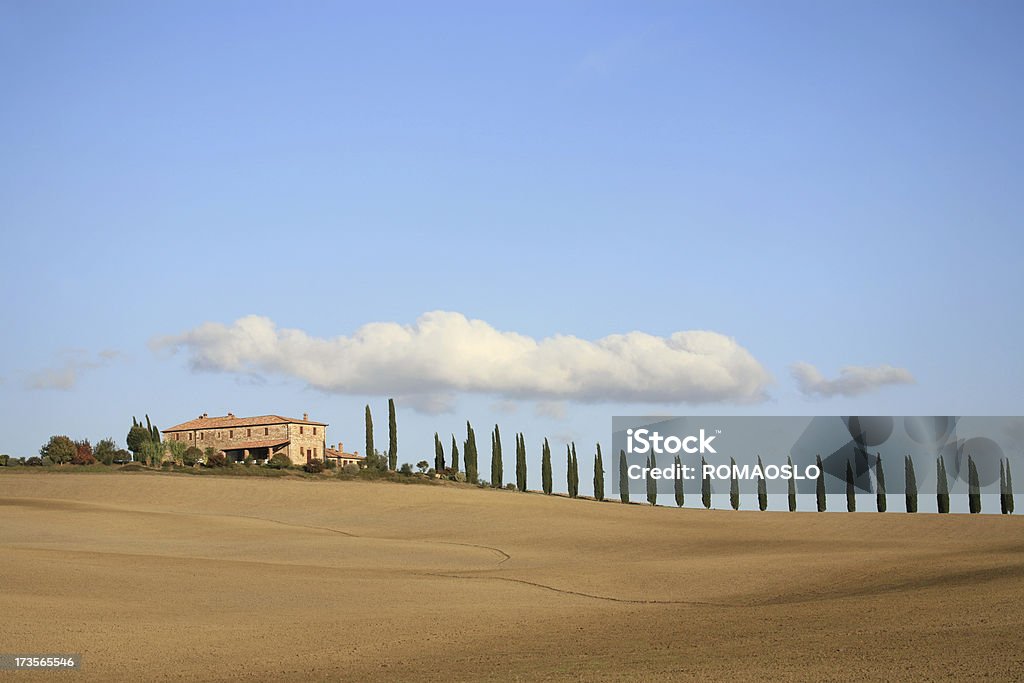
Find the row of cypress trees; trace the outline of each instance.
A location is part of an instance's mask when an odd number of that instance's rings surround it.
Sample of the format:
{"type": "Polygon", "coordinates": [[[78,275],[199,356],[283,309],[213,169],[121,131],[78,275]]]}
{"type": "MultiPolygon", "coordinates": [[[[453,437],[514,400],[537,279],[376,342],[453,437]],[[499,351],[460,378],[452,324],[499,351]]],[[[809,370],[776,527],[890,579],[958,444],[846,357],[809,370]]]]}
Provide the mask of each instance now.
{"type": "MultiPolygon", "coordinates": [[[[467,420],[467,437],[463,444],[463,464],[467,481],[478,484],[476,436],[471,423],[467,420]]],[[[499,426],[495,425],[492,435],[491,472],[491,488],[502,488],[504,480],[502,446],[499,426]]],[[[1000,508],[1002,514],[1013,514],[1014,508],[1010,463],[1008,459],[1000,461],[1000,508]]],[[[938,513],[950,513],[950,499],[948,477],[944,460],[940,455],[936,462],[937,472],[936,498],[938,513]]],[[[918,512],[918,486],[913,462],[909,455],[904,457],[906,512],[918,512]]],[[[977,467],[972,457],[968,456],[969,511],[974,515],[982,511],[982,500],[977,467]]],[[[523,433],[516,433],[516,489],[525,492],[527,488],[526,443],[523,433]]],[[[567,487],[569,498],[579,497],[579,472],[575,442],[567,445],[567,487]]],[[[876,482],[876,509],[881,513],[887,511],[886,482],[880,454],[876,454],[875,464],[876,482]]],[[[598,442],[593,467],[593,487],[595,500],[604,500],[604,469],[601,448],[598,442]]],[[[545,437],[542,447],[542,492],[551,495],[553,488],[550,444],[545,437]]],[[[389,399],[389,440],[388,467],[394,470],[397,464],[397,443],[394,401],[389,399]]],[[[846,493],[847,511],[856,511],[855,477],[852,462],[846,463],[846,493]]],[[[619,494],[621,502],[629,503],[627,464],[624,451],[620,451],[619,468],[619,494]]],[[[816,507],[819,512],[827,511],[827,502],[823,477],[816,480],[816,507]]],[[[439,436],[435,431],[435,471],[446,470],[444,450],[439,436]]],[[[738,511],[740,502],[738,479],[734,476],[730,479],[729,498],[731,507],[738,511]]],[[[767,510],[767,483],[763,477],[757,480],[758,509],[767,510]]],[[[711,479],[702,477],[701,498],[704,508],[711,508],[711,479]]],[[[651,476],[646,479],[646,496],[649,504],[657,505],[657,482],[651,476]]],[[[683,507],[685,500],[682,478],[676,478],[672,487],[677,507],[683,507]]],[[[366,406],[366,425],[367,453],[374,453],[371,412],[366,406]]],[[[792,512],[797,510],[795,479],[788,480],[788,509],[792,512]]],[[[459,471],[459,453],[456,438],[452,435],[450,468],[459,471]]],[[[656,456],[652,453],[645,462],[650,470],[657,467],[656,456]]],[[[825,471],[819,454],[815,459],[819,471],[825,471]]],[[[682,464],[677,455],[673,461],[677,468],[682,464]]],[[[757,464],[763,470],[763,461],[758,455],[757,464]]],[[[788,466],[793,469],[792,457],[787,457],[788,466]]],[[[701,457],[701,472],[707,462],[701,457]]],[[[730,465],[735,468],[735,460],[730,457],[730,465]]]]}

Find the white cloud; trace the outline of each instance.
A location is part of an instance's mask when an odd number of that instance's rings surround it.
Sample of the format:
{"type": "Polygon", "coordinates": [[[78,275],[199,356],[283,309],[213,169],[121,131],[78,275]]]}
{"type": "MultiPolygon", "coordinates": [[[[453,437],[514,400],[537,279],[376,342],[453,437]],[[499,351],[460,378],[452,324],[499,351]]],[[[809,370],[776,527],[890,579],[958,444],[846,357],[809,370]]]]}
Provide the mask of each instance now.
{"type": "Polygon", "coordinates": [[[711,331],[677,332],[665,338],[634,331],[590,341],[563,334],[541,339],[498,330],[482,320],[469,319],[460,313],[439,311],[424,313],[412,326],[387,322],[366,324],[350,335],[327,339],[310,336],[302,330],[279,328],[267,317],[246,316],[229,325],[209,322],[180,334],[153,339],[153,349],[184,350],[195,370],[277,374],[298,378],[311,386],[329,392],[353,394],[384,393],[405,397],[462,392],[489,394],[508,399],[651,402],[669,403],[748,402],[763,400],[770,375],[750,353],[731,338],[711,331]]]}
{"type": "Polygon", "coordinates": [[[916,381],[907,369],[884,365],[871,367],[863,366],[849,366],[841,368],[838,377],[834,379],[826,379],[816,367],[808,363],[798,362],[791,365],[791,372],[801,392],[806,395],[817,395],[826,397],[839,396],[854,396],[873,391],[887,385],[911,384],[916,381]]]}
{"type": "Polygon", "coordinates": [[[31,389],[38,390],[56,390],[67,391],[73,389],[82,373],[108,364],[123,357],[121,352],[114,350],[103,350],[93,355],[81,350],[71,350],[63,353],[64,361],[58,365],[42,369],[29,375],[26,381],[26,386],[31,389]]]}

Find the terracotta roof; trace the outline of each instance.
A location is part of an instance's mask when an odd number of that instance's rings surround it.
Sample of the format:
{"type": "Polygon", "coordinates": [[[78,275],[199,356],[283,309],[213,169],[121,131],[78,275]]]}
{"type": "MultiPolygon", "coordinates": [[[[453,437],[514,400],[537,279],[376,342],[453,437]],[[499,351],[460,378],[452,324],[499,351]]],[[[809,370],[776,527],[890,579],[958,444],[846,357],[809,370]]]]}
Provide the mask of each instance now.
{"type": "Polygon", "coordinates": [[[328,426],[327,423],[284,417],[277,415],[268,415],[240,418],[230,414],[226,416],[200,417],[163,430],[163,433],[201,429],[209,429],[286,424],[290,423],[303,425],[328,426]]]}
{"type": "Polygon", "coordinates": [[[325,452],[325,457],[330,458],[355,459],[360,460],[365,459],[365,456],[357,454],[344,452],[340,452],[335,449],[327,448],[325,452]]]}
{"type": "Polygon", "coordinates": [[[245,442],[231,445],[223,448],[220,450],[238,450],[264,448],[274,447],[284,445],[289,443],[289,440],[274,439],[270,440],[245,442]]]}

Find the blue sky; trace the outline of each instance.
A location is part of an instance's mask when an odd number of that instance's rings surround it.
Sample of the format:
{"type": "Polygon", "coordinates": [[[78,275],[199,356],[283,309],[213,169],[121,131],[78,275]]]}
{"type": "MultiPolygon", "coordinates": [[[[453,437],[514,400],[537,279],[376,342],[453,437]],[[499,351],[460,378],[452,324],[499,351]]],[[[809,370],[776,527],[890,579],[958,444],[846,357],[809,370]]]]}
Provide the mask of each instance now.
{"type": "Polygon", "coordinates": [[[0,313],[0,452],[29,456],[52,433],[123,438],[132,416],[148,412],[162,427],[208,412],[309,414],[330,423],[329,439],[362,448],[362,405],[371,402],[384,440],[387,402],[405,365],[354,386],[343,372],[322,385],[309,381],[351,360],[331,348],[306,373],[249,357],[238,371],[195,371],[189,364],[206,349],[180,339],[208,322],[226,326],[252,314],[315,339],[351,338],[368,322],[412,326],[429,311],[449,311],[537,341],[564,334],[588,342],[635,331],[662,339],[680,331],[705,330],[735,341],[766,374],[763,400],[621,401],[593,391],[554,396],[532,389],[442,387],[450,412],[424,413],[422,397],[399,397],[400,460],[430,459],[433,431],[462,433],[468,417],[482,436],[497,421],[507,437],[525,430],[533,460],[543,437],[607,444],[615,414],[1019,414],[1024,365],[1019,352],[1024,138],[1022,8],[1013,2],[547,3],[90,3],[0,2],[0,277],[6,297],[0,313]],[[873,385],[830,384],[845,366],[863,374],[887,367],[902,374],[873,385]],[[812,365],[828,390],[804,393],[791,374],[794,362],[812,365]]]}

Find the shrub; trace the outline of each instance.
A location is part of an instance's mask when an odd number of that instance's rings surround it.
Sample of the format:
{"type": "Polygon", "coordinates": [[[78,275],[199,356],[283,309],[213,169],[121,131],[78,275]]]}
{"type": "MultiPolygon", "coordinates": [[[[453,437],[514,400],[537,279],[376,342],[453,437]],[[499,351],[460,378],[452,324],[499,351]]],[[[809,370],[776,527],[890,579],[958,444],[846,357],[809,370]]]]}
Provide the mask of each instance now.
{"type": "Polygon", "coordinates": [[[245,457],[243,462],[245,466],[250,467],[254,464],[255,460],[251,455],[246,457],[245,457]]]}
{"type": "Polygon", "coordinates": [[[176,464],[184,464],[184,452],[189,448],[185,442],[173,440],[164,442],[166,449],[170,451],[171,457],[176,464]]]}
{"type": "Polygon", "coordinates": [[[163,470],[171,470],[173,469],[175,465],[174,461],[169,460],[164,462],[163,462],[161,466],[163,470]]]}
{"type": "Polygon", "coordinates": [[[226,467],[228,463],[226,455],[223,452],[217,451],[208,455],[207,458],[206,463],[208,467],[215,467],[217,468],[226,467]]]}
{"type": "Polygon", "coordinates": [[[352,476],[358,475],[360,471],[360,466],[356,463],[347,463],[342,469],[342,471],[345,475],[352,476]]]}
{"type": "Polygon", "coordinates": [[[38,456],[33,456],[26,459],[24,463],[27,466],[43,466],[44,462],[42,458],[38,456]]]}
{"type": "Polygon", "coordinates": [[[182,456],[183,464],[190,467],[201,461],[204,456],[202,451],[198,447],[190,446],[184,452],[182,456]]]}
{"type": "Polygon", "coordinates": [[[286,469],[292,465],[290,458],[284,453],[277,453],[271,458],[267,464],[270,467],[276,469],[286,469]]]}
{"type": "Polygon", "coordinates": [[[87,450],[80,449],[71,460],[71,464],[76,465],[92,465],[97,463],[96,459],[91,452],[91,449],[87,450]]]}
{"type": "Polygon", "coordinates": [[[413,474],[413,470],[412,466],[408,463],[403,463],[399,469],[399,473],[405,476],[410,476],[413,474]]]}
{"type": "Polygon", "coordinates": [[[517,487],[515,483],[511,482],[510,482],[506,484],[504,488],[507,490],[517,490],[517,487]]]}
{"type": "Polygon", "coordinates": [[[325,469],[330,470],[335,470],[337,467],[337,460],[325,460],[324,465],[325,469]]]}
{"type": "Polygon", "coordinates": [[[324,464],[322,460],[318,459],[312,459],[303,466],[303,470],[308,473],[318,474],[324,472],[324,464]]]}
{"type": "Polygon", "coordinates": [[[9,466],[11,460],[10,456],[6,454],[0,454],[0,466],[9,466]]]}
{"type": "Polygon", "coordinates": [[[93,451],[93,456],[99,461],[106,465],[112,464],[117,455],[118,448],[112,438],[107,438],[99,441],[96,445],[93,451]]]}
{"type": "Polygon", "coordinates": [[[420,473],[426,473],[429,467],[429,463],[425,460],[420,460],[416,465],[416,466],[420,473]]]}

